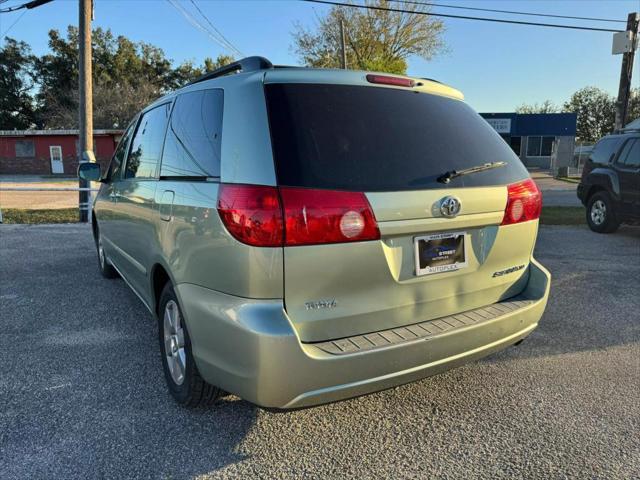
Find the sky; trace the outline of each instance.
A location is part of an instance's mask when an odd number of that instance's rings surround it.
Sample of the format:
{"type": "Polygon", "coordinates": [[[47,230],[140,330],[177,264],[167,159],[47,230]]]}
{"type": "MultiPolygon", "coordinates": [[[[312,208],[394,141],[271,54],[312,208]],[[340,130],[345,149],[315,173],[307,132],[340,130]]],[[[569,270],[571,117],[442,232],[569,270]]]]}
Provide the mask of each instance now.
{"type": "MultiPolygon", "coordinates": [[[[429,61],[416,57],[408,58],[408,75],[434,78],[460,89],[472,107],[481,112],[510,112],[523,103],[540,103],[548,99],[560,105],[583,86],[595,86],[617,95],[622,56],[611,54],[612,33],[523,26],[445,18],[444,40],[448,51],[429,61]]],[[[194,0],[219,31],[245,55],[263,55],[276,64],[299,64],[292,47],[292,32],[296,23],[309,27],[314,26],[316,17],[328,11],[331,7],[292,0],[194,0]]],[[[228,52],[191,24],[166,0],[95,0],[95,27],[110,28],[115,35],[124,35],[132,40],[150,43],[163,49],[167,56],[178,63],[189,59],[200,65],[205,57],[228,52]]],[[[628,12],[640,11],[640,0],[436,0],[435,3],[497,9],[626,20],[628,12]]],[[[51,29],[65,30],[68,25],[78,22],[78,0],[56,0],[51,3],[31,10],[0,14],[0,37],[7,35],[30,44],[35,55],[47,52],[47,32],[51,29]]],[[[624,29],[624,24],[528,17],[440,8],[434,8],[433,12],[462,15],[479,16],[624,29]]],[[[635,61],[633,87],[640,87],[640,53],[635,61]]],[[[176,0],[193,14],[198,14],[189,0],[176,0]]],[[[7,0],[1,7],[20,4],[27,0],[7,0]]]]}

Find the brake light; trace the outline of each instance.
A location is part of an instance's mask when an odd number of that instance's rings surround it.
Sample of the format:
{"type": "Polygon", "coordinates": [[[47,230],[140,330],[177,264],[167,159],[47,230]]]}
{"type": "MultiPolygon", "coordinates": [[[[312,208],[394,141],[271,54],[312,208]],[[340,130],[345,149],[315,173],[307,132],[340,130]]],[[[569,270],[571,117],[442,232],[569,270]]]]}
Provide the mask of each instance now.
{"type": "Polygon", "coordinates": [[[223,223],[234,238],[246,244],[265,247],[293,246],[375,240],[381,238],[375,217],[366,197],[363,193],[284,187],[279,188],[266,186],[222,184],[219,191],[218,210],[223,223]]]}
{"type": "Polygon", "coordinates": [[[350,242],[380,239],[380,235],[375,217],[366,197],[362,192],[330,191],[288,187],[280,187],[280,193],[282,198],[285,221],[285,244],[286,246],[350,242]]]}
{"type": "Polygon", "coordinates": [[[222,184],[219,191],[218,204],[218,209],[221,219],[231,235],[241,242],[252,246],[269,247],[282,246],[283,238],[283,219],[278,192],[276,188],[267,186],[222,184]]]}
{"type": "Polygon", "coordinates": [[[383,75],[367,74],[366,78],[369,83],[381,84],[388,85],[406,87],[415,87],[415,81],[411,79],[383,75]]]}
{"type": "Polygon", "coordinates": [[[502,225],[513,224],[536,219],[540,217],[542,205],[542,195],[535,182],[531,178],[518,183],[508,185],[508,198],[502,225]]]}

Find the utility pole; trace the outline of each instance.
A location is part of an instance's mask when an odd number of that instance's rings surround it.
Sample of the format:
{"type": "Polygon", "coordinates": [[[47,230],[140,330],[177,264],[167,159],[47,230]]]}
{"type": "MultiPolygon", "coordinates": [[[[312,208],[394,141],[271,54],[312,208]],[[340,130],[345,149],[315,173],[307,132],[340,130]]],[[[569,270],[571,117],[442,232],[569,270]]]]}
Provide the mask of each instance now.
{"type": "Polygon", "coordinates": [[[638,26],[640,22],[640,13],[630,13],[628,16],[626,34],[630,36],[631,44],[631,48],[623,54],[620,79],[618,97],[616,104],[615,126],[615,130],[620,130],[626,124],[632,74],[634,59],[635,49],[638,43],[638,26]]]}
{"type": "Polygon", "coordinates": [[[345,38],[344,23],[342,19],[340,21],[340,27],[341,49],[341,68],[343,69],[347,69],[347,62],[345,42],[345,38]]]}
{"type": "MultiPolygon", "coordinates": [[[[95,157],[93,151],[93,119],[92,96],[92,45],[91,40],[92,0],[79,0],[79,153],[79,163],[88,162],[95,162],[95,157]]],[[[88,222],[90,208],[89,199],[91,198],[89,192],[81,190],[79,194],[79,222],[88,222]]],[[[90,182],[80,179],[79,184],[80,189],[90,187],[90,182]]]]}

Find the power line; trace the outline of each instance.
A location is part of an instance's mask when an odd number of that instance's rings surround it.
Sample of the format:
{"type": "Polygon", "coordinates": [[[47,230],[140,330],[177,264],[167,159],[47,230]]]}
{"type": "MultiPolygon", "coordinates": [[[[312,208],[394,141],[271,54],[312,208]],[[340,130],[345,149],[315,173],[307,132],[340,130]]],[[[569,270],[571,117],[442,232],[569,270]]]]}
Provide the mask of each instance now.
{"type": "Polygon", "coordinates": [[[175,0],[167,0],[170,4],[184,16],[190,24],[203,32],[224,49],[229,51],[233,53],[233,48],[226,44],[223,39],[218,38],[215,34],[205,27],[186,10],[179,5],[175,0]]]}
{"type": "Polygon", "coordinates": [[[26,8],[18,17],[0,36],[6,36],[9,32],[20,20],[27,12],[26,8]]]}
{"type": "Polygon", "coordinates": [[[229,41],[213,24],[205,14],[199,7],[194,0],[190,0],[194,6],[202,16],[226,44],[240,57],[244,57],[244,54],[229,41]]]}
{"type": "Polygon", "coordinates": [[[353,4],[341,2],[324,0],[300,0],[300,1],[346,7],[385,11],[400,13],[406,13],[420,15],[424,15],[436,17],[453,18],[471,20],[492,22],[510,24],[558,28],[580,30],[592,31],[611,32],[616,33],[622,30],[618,30],[592,27],[556,24],[540,23],[490,18],[465,16],[448,14],[414,11],[395,8],[390,8],[371,5],[353,4]]]}
{"type": "Polygon", "coordinates": [[[526,16],[532,16],[554,18],[558,18],[578,20],[596,21],[601,22],[611,22],[626,23],[626,20],[607,19],[591,17],[568,16],[564,15],[548,14],[543,13],[527,12],[504,10],[492,9],[476,7],[468,7],[456,5],[451,5],[427,2],[404,0],[394,0],[396,3],[422,5],[443,8],[459,9],[477,11],[512,14],[526,16]]]}
{"type": "Polygon", "coordinates": [[[32,0],[32,1],[19,5],[2,9],[0,9],[0,13],[7,13],[15,11],[22,9],[32,9],[53,1],[54,0],[32,0]]]}

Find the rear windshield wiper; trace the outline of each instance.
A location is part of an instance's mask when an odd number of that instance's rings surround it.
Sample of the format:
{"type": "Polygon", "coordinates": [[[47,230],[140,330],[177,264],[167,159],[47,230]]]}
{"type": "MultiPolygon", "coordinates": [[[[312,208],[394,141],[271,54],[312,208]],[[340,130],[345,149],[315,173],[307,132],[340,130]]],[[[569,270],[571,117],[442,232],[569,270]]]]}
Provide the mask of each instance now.
{"type": "Polygon", "coordinates": [[[469,174],[488,170],[505,166],[508,162],[501,161],[488,163],[483,164],[460,170],[451,170],[446,172],[437,178],[437,181],[441,183],[447,184],[454,178],[469,174]]]}

